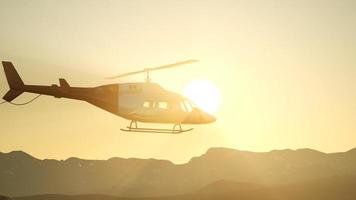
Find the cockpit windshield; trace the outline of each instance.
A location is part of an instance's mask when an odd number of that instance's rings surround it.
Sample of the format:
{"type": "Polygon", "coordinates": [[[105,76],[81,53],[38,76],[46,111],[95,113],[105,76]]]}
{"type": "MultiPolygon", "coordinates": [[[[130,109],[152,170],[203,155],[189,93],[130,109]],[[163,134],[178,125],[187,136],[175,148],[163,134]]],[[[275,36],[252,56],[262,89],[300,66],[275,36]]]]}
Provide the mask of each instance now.
{"type": "Polygon", "coordinates": [[[180,103],[181,109],[185,111],[186,112],[191,112],[193,109],[194,108],[196,107],[193,103],[187,100],[182,101],[180,103]]]}

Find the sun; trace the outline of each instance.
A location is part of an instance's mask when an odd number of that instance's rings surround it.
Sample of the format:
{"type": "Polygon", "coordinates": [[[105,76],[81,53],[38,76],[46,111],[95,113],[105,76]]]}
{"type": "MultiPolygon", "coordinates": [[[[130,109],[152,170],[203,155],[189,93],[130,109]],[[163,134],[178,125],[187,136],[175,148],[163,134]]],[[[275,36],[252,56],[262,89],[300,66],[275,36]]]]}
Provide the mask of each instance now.
{"type": "Polygon", "coordinates": [[[208,80],[194,80],[188,84],[184,89],[183,91],[184,95],[195,103],[198,107],[207,112],[211,114],[213,114],[217,112],[221,103],[221,96],[220,91],[216,85],[212,82],[208,80]]]}

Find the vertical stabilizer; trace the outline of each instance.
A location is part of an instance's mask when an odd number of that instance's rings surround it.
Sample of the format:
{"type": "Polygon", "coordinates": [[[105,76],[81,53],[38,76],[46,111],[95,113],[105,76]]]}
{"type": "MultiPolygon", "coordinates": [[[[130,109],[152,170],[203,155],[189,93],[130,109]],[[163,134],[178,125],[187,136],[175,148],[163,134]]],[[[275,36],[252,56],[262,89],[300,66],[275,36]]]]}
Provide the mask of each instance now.
{"type": "Polygon", "coordinates": [[[60,80],[59,78],[60,86],[65,88],[69,88],[70,86],[66,80],[62,78],[60,80]]]}
{"type": "Polygon", "coordinates": [[[11,101],[23,93],[24,84],[22,80],[17,72],[15,68],[11,62],[3,61],[2,64],[4,69],[8,84],[10,88],[10,89],[3,98],[3,99],[7,101],[11,101]]]}

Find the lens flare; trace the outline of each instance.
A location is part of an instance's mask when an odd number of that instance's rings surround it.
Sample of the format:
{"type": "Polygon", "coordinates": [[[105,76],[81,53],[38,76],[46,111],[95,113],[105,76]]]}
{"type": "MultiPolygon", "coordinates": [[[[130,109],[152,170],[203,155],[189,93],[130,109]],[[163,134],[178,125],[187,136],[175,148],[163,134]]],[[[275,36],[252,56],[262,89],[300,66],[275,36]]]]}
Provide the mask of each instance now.
{"type": "Polygon", "coordinates": [[[207,112],[211,114],[213,114],[217,112],[220,106],[221,102],[221,96],[220,91],[216,85],[212,82],[208,80],[194,80],[188,84],[184,89],[183,91],[184,95],[195,103],[198,107],[207,112]]]}

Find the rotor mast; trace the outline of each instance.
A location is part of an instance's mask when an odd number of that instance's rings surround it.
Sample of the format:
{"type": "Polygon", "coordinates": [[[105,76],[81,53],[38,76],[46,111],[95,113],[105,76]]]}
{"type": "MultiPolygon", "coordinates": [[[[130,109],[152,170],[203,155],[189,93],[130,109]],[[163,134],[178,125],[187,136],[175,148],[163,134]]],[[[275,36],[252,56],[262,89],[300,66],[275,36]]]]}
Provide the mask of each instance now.
{"type": "Polygon", "coordinates": [[[150,73],[149,75],[150,69],[149,68],[145,68],[144,70],[145,76],[145,81],[146,83],[150,83],[151,82],[150,73]]]}

